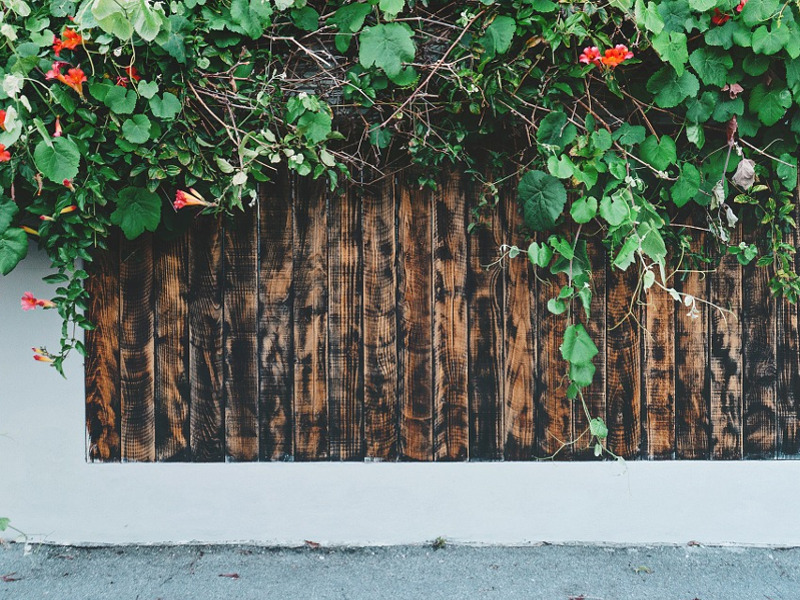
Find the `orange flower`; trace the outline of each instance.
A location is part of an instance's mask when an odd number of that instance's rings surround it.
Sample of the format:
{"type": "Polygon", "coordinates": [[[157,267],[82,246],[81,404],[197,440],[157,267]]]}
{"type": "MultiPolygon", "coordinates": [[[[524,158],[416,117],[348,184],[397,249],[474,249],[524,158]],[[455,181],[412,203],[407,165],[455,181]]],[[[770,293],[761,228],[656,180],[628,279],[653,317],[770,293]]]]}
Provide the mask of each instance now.
{"type": "Polygon", "coordinates": [[[39,232],[36,230],[26,226],[21,226],[20,228],[27,233],[34,236],[39,236],[39,232]]]}
{"type": "Polygon", "coordinates": [[[61,39],[54,35],[53,42],[53,49],[56,56],[56,57],[60,57],[60,53],[64,47],[61,39]]]}
{"type": "Polygon", "coordinates": [[[34,360],[41,362],[49,363],[53,363],[53,359],[48,356],[39,354],[34,354],[34,360]]]}
{"type": "Polygon", "coordinates": [[[78,209],[77,205],[71,205],[69,206],[64,208],[59,211],[59,214],[67,214],[75,211],[78,209]]]}
{"type": "Polygon", "coordinates": [[[5,124],[6,114],[7,114],[5,110],[0,109],[0,129],[4,130],[5,132],[6,128],[5,124]]]}
{"type": "Polygon", "coordinates": [[[11,155],[9,151],[7,150],[3,144],[0,144],[0,162],[7,162],[11,160],[11,155]]]}
{"type": "Polygon", "coordinates": [[[59,76],[58,79],[73,89],[82,97],[83,97],[82,83],[86,82],[87,78],[84,72],[79,68],[69,69],[66,76],[59,76]]]}
{"type": "Polygon", "coordinates": [[[46,80],[58,79],[62,76],[61,71],[62,67],[69,64],[63,61],[53,61],[51,68],[45,75],[46,80]]]}
{"type": "Polygon", "coordinates": [[[583,51],[579,58],[579,62],[586,64],[593,64],[598,66],[601,64],[600,59],[600,52],[598,47],[586,47],[583,51]]]}
{"type": "Polygon", "coordinates": [[[24,311],[34,310],[37,307],[48,308],[52,308],[56,306],[55,303],[49,300],[38,299],[29,291],[24,293],[21,299],[21,306],[24,311]]]}
{"type": "Polygon", "coordinates": [[[138,82],[143,78],[139,75],[135,66],[128,66],[124,68],[124,69],[131,81],[138,82]]]}
{"type": "Polygon", "coordinates": [[[210,203],[203,198],[197,191],[190,187],[190,191],[178,190],[176,194],[176,198],[173,204],[174,209],[177,210],[184,208],[186,206],[200,206],[207,207],[214,206],[214,204],[210,203]]]}
{"type": "Polygon", "coordinates": [[[62,47],[67,49],[74,50],[78,46],[82,44],[84,40],[83,40],[82,36],[72,29],[68,28],[64,28],[63,34],[62,47]]]}
{"type": "Polygon", "coordinates": [[[615,46],[615,48],[606,50],[604,55],[601,59],[602,63],[610,68],[614,68],[626,60],[633,58],[634,54],[624,45],[619,44],[615,46]]]}
{"type": "Polygon", "coordinates": [[[730,16],[721,12],[718,8],[715,8],[713,14],[711,18],[712,23],[716,25],[722,25],[727,22],[730,18],[730,16]]]}
{"type": "Polygon", "coordinates": [[[64,179],[62,183],[66,187],[71,191],[75,191],[75,188],[72,181],[68,179],[64,179]]]}

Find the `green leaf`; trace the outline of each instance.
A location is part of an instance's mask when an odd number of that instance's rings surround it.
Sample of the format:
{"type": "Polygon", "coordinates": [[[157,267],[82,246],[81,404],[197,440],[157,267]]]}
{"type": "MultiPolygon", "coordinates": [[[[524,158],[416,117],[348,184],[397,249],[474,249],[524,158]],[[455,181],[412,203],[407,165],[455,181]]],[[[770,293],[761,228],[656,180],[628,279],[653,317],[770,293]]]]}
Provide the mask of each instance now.
{"type": "Polygon", "coordinates": [[[774,17],[781,8],[781,4],[780,0],[760,0],[756,2],[747,2],[741,12],[741,18],[744,24],[751,27],[770,20],[774,17]]]}
{"type": "Polygon", "coordinates": [[[556,298],[552,298],[548,300],[547,305],[546,305],[549,312],[555,315],[563,314],[567,310],[568,306],[564,301],[556,298]]]}
{"type": "MultiPolygon", "coordinates": [[[[794,190],[797,186],[797,158],[787,153],[784,153],[779,157],[782,162],[778,163],[776,169],[776,173],[781,180],[786,189],[790,191],[794,190]]],[[[2,230],[2,224],[0,221],[0,230],[2,230]]]]}
{"type": "Polygon", "coordinates": [[[587,387],[591,385],[596,371],[596,367],[591,362],[586,364],[571,364],[569,378],[575,384],[581,387],[587,387]]]}
{"type": "Polygon", "coordinates": [[[553,155],[548,158],[547,164],[550,174],[560,179],[569,179],[576,173],[576,166],[567,155],[561,155],[559,156],[553,155]]]}
{"type": "Polygon", "coordinates": [[[646,130],[643,126],[637,125],[631,125],[628,123],[623,123],[613,134],[613,139],[622,145],[627,146],[632,146],[642,142],[646,136],[646,130]]]}
{"type": "Polygon", "coordinates": [[[716,48],[701,47],[691,53],[689,61],[703,83],[712,86],[722,87],[726,84],[728,71],[733,67],[733,60],[728,53],[716,48]]]}
{"type": "Polygon", "coordinates": [[[485,55],[484,60],[490,59],[497,55],[507,52],[511,45],[516,29],[516,22],[512,17],[506,16],[497,16],[486,29],[485,34],[477,41],[485,50],[485,55]]]}
{"type": "Polygon", "coordinates": [[[780,82],[774,81],[773,83],[776,87],[769,89],[762,83],[758,84],[751,92],[749,100],[749,110],[758,114],[758,117],[761,122],[768,126],[774,125],[784,116],[787,110],[792,104],[792,96],[788,89],[782,86],[780,82]]]}
{"type": "Polygon", "coordinates": [[[650,135],[640,146],[640,150],[641,158],[656,169],[660,171],[664,171],[672,164],[674,164],[677,158],[677,154],[675,141],[670,136],[662,136],[660,142],[654,135],[650,135]]]}
{"type": "Polygon", "coordinates": [[[583,365],[591,363],[591,361],[598,353],[598,349],[585,329],[582,324],[573,324],[566,329],[563,342],[560,347],[562,358],[572,364],[576,364],[583,365]]]}
{"type": "MultiPolygon", "coordinates": [[[[766,55],[772,55],[780,52],[791,39],[791,34],[788,28],[774,25],[768,31],[767,27],[762,25],[755,30],[752,35],[752,48],[755,53],[766,55]]],[[[758,2],[753,3],[758,5],[758,2]]]]}
{"type": "Polygon", "coordinates": [[[7,230],[16,214],[18,213],[19,209],[16,203],[9,198],[0,198],[0,234],[4,233],[7,230]]]}
{"type": "Polygon", "coordinates": [[[376,67],[382,69],[392,81],[402,74],[403,64],[414,60],[416,50],[410,28],[400,23],[388,23],[365,28],[359,37],[359,62],[364,68],[376,67]]]}
{"type": "Polygon", "coordinates": [[[134,144],[142,144],[149,140],[150,136],[151,123],[147,116],[143,115],[134,115],[133,117],[125,120],[122,125],[122,132],[125,139],[134,144]]]}
{"type": "Polygon", "coordinates": [[[615,258],[614,257],[613,265],[621,270],[625,271],[635,261],[635,253],[639,247],[638,241],[635,236],[630,236],[625,241],[625,242],[615,258]]]}
{"type": "Polygon", "coordinates": [[[664,22],[658,11],[657,5],[652,1],[646,3],[642,0],[636,0],[634,9],[635,19],[636,23],[654,34],[659,34],[664,28],[664,22]]]}
{"type": "Polygon", "coordinates": [[[551,260],[553,253],[549,246],[545,244],[540,245],[538,242],[532,242],[529,246],[527,253],[529,259],[532,265],[542,268],[546,268],[551,260]]]}
{"type": "Polygon", "coordinates": [[[694,198],[699,191],[701,178],[698,169],[692,164],[687,162],[682,165],[679,179],[672,187],[670,191],[671,197],[676,206],[681,207],[694,198]]]}
{"type": "Polygon", "coordinates": [[[647,220],[639,225],[638,232],[641,242],[641,248],[643,253],[648,256],[654,261],[663,265],[663,262],[667,254],[666,246],[659,230],[653,227],[647,220]]]}
{"type": "Polygon", "coordinates": [[[568,121],[568,117],[563,112],[557,111],[553,111],[548,114],[539,124],[536,135],[538,142],[544,145],[563,149],[577,138],[577,127],[568,121]]]}
{"type": "Polygon", "coordinates": [[[116,209],[111,215],[111,222],[120,227],[129,240],[135,239],[145,231],[155,231],[159,224],[161,216],[161,202],[158,196],[144,188],[128,187],[120,191],[116,200],[116,209]]]}
{"type": "Polygon", "coordinates": [[[0,274],[5,275],[11,272],[22,259],[27,255],[28,247],[28,240],[27,235],[21,228],[9,228],[0,235],[0,274]]]}
{"type": "Polygon", "coordinates": [[[379,0],[379,7],[384,16],[388,20],[394,20],[397,16],[405,7],[405,0],[379,0]]]}
{"type": "Polygon", "coordinates": [[[702,13],[711,10],[717,6],[717,0],[689,0],[689,5],[693,11],[702,13]]]}
{"type": "Polygon", "coordinates": [[[315,9],[309,6],[306,6],[301,8],[291,10],[290,15],[293,23],[300,29],[307,31],[316,31],[319,26],[319,21],[320,15],[315,9]]]}
{"type": "Polygon", "coordinates": [[[94,0],[91,6],[91,12],[93,16],[100,28],[123,41],[130,39],[133,33],[133,23],[131,17],[132,12],[137,5],[138,0],[94,0]]]}
{"type": "Polygon", "coordinates": [[[131,114],[136,106],[137,94],[133,89],[129,90],[121,86],[110,86],[110,89],[107,90],[103,99],[104,104],[113,112],[117,114],[131,114]]]}
{"type": "Polygon", "coordinates": [[[48,179],[60,185],[66,180],[72,180],[78,173],[80,162],[80,154],[76,144],[66,137],[59,137],[52,140],[52,146],[40,140],[34,151],[34,159],[37,169],[48,179]]]}
{"type": "Polygon", "coordinates": [[[357,33],[363,26],[366,16],[370,13],[371,9],[370,4],[363,2],[357,2],[344,5],[337,9],[333,16],[329,19],[329,23],[335,24],[340,31],[348,33],[357,33]]]}
{"type": "Polygon", "coordinates": [[[598,209],[598,203],[596,198],[590,196],[587,198],[580,198],[574,201],[570,209],[570,213],[574,221],[579,224],[587,223],[596,216],[598,209]]]}
{"type": "Polygon", "coordinates": [[[332,129],[332,118],[328,113],[307,111],[298,120],[297,125],[298,131],[308,139],[311,143],[316,144],[326,140],[330,134],[332,129]]]}
{"type": "Polygon", "coordinates": [[[162,96],[154,95],[149,101],[150,107],[154,116],[164,120],[173,120],[182,109],[181,103],[175,95],[169,92],[164,92],[162,96]]]}
{"type": "Polygon", "coordinates": [[[696,96],[699,90],[699,82],[696,76],[686,70],[681,76],[670,65],[656,72],[647,82],[647,90],[654,94],[656,104],[663,108],[671,108],[676,106],[686,98],[696,96]]]}
{"type": "Polygon", "coordinates": [[[138,4],[133,9],[133,28],[140,37],[147,42],[153,42],[161,31],[168,26],[168,22],[161,7],[155,8],[151,7],[145,0],[139,0],[138,4]]]}
{"type": "Polygon", "coordinates": [[[601,217],[609,223],[612,227],[616,227],[630,219],[630,206],[621,195],[615,195],[613,196],[604,196],[600,202],[599,211],[601,217]]]}
{"type": "Polygon", "coordinates": [[[703,126],[698,124],[688,124],[686,131],[687,139],[692,143],[699,149],[702,149],[705,143],[705,138],[703,126]]]}
{"type": "Polygon", "coordinates": [[[543,231],[551,229],[555,226],[557,220],[564,210],[567,198],[566,190],[559,180],[541,171],[535,170],[527,172],[521,179],[518,186],[518,199],[523,205],[524,219],[527,226],[536,231],[543,231]]]}
{"type": "MultiPolygon", "coordinates": [[[[265,29],[270,23],[270,17],[272,13],[272,4],[261,0],[231,0],[230,11],[231,18],[240,29],[239,33],[244,32],[253,39],[258,39],[263,33],[265,29]]],[[[236,30],[235,26],[230,29],[236,30]]]]}
{"type": "Polygon", "coordinates": [[[702,123],[708,120],[711,116],[718,99],[718,94],[708,91],[702,94],[699,98],[695,97],[686,100],[686,108],[687,106],[686,117],[687,121],[697,123],[702,123]]]}
{"type": "MultiPolygon", "coordinates": [[[[140,95],[144,98],[149,99],[153,98],[158,91],[159,87],[157,82],[140,81],[137,85],[137,89],[140,95]]],[[[97,99],[102,101],[102,97],[97,99]]]]}
{"type": "Polygon", "coordinates": [[[687,39],[685,34],[678,32],[668,32],[665,30],[653,37],[652,42],[653,47],[662,59],[672,65],[676,72],[679,76],[683,74],[685,65],[689,57],[687,47],[687,39]]]}
{"type": "Polygon", "coordinates": [[[604,421],[600,418],[592,418],[589,424],[590,434],[595,437],[599,439],[603,439],[607,438],[608,434],[608,429],[604,421]]]}

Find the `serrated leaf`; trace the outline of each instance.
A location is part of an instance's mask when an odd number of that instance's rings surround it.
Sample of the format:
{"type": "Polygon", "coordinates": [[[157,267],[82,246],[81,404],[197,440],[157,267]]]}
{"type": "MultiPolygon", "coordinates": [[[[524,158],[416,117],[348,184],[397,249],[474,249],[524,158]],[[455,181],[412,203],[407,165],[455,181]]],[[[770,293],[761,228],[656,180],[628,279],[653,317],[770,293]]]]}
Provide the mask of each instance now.
{"type": "Polygon", "coordinates": [[[660,231],[652,226],[649,222],[644,222],[640,224],[637,232],[640,238],[641,249],[644,254],[651,258],[654,262],[662,264],[667,254],[667,250],[660,231]]]}
{"type": "Polygon", "coordinates": [[[729,54],[716,48],[701,47],[692,52],[689,58],[689,62],[703,83],[719,87],[723,87],[727,82],[727,76],[728,72],[733,66],[733,60],[729,54]]]}
{"type": "Polygon", "coordinates": [[[643,126],[637,125],[631,125],[627,123],[623,123],[614,133],[612,137],[616,141],[625,146],[632,146],[642,142],[646,136],[646,130],[643,126]]]}
{"type": "Polygon", "coordinates": [[[663,108],[673,108],[687,98],[696,96],[699,90],[699,82],[696,76],[686,70],[681,76],[670,65],[656,72],[647,82],[647,90],[654,94],[656,104],[663,108]]]}
{"type": "Polygon", "coordinates": [[[687,39],[685,34],[678,32],[664,30],[653,37],[652,42],[653,47],[662,59],[672,65],[676,72],[679,76],[683,74],[685,65],[689,57],[687,47],[687,39]]]}
{"type": "Polygon", "coordinates": [[[751,92],[748,104],[750,111],[757,113],[760,121],[768,126],[774,125],[784,116],[787,110],[792,104],[792,98],[789,90],[781,86],[779,82],[774,82],[775,87],[767,88],[765,84],[761,83],[756,86],[751,92]]]}
{"type": "Polygon", "coordinates": [[[684,163],[681,168],[681,173],[678,181],[673,184],[670,190],[670,194],[674,204],[680,208],[695,197],[699,191],[701,179],[700,173],[696,167],[690,163],[684,163]]]}
{"type": "Polygon", "coordinates": [[[518,199],[522,203],[525,222],[530,228],[536,231],[545,231],[553,228],[557,220],[563,212],[567,198],[566,190],[559,180],[541,171],[536,170],[527,172],[521,179],[518,186],[518,199]]]}
{"type": "Polygon", "coordinates": [[[566,114],[560,111],[552,111],[539,123],[536,135],[537,141],[544,145],[563,149],[577,138],[577,129],[574,124],[570,123],[566,114]]]}
{"type": "Polygon", "coordinates": [[[711,116],[718,99],[717,93],[706,91],[699,97],[694,97],[686,100],[686,108],[687,106],[686,117],[687,121],[695,123],[702,123],[708,120],[711,116]]]}
{"type": "Polygon", "coordinates": [[[658,11],[657,5],[653,1],[645,3],[643,0],[636,0],[634,7],[636,23],[642,26],[653,34],[659,34],[664,28],[664,22],[658,11]]]}
{"type": "Polygon", "coordinates": [[[333,16],[328,21],[334,24],[338,27],[340,31],[348,33],[357,33],[363,26],[366,16],[370,13],[371,9],[370,4],[363,2],[357,2],[344,5],[337,9],[333,16]]]}
{"type": "Polygon", "coordinates": [[[392,80],[401,74],[404,64],[413,60],[416,53],[416,48],[412,38],[412,32],[408,27],[398,23],[387,23],[365,28],[359,36],[359,62],[363,67],[368,68],[375,66],[383,70],[386,74],[392,80]]]}
{"type": "Polygon", "coordinates": [[[134,115],[133,117],[125,120],[122,125],[122,132],[125,139],[134,144],[142,144],[149,140],[150,137],[151,123],[147,116],[143,115],[134,115]]]}
{"type": "Polygon", "coordinates": [[[311,143],[316,144],[326,140],[332,131],[332,118],[327,112],[315,112],[307,111],[298,119],[297,124],[298,131],[308,139],[311,143]]]}
{"type": "Polygon", "coordinates": [[[495,18],[487,28],[484,34],[477,42],[485,49],[484,61],[492,58],[499,54],[504,54],[510,48],[516,29],[516,21],[511,17],[502,15],[495,18]]]}
{"type": "Polygon", "coordinates": [[[580,387],[587,387],[591,385],[596,371],[596,368],[591,362],[586,364],[570,364],[570,369],[569,378],[574,384],[580,387]]]}
{"type": "Polygon", "coordinates": [[[51,145],[40,140],[34,151],[34,159],[37,169],[48,179],[60,185],[65,180],[72,180],[78,173],[80,162],[80,154],[76,144],[66,137],[60,137],[53,140],[51,145]]]}
{"type": "Polygon", "coordinates": [[[120,191],[116,200],[116,208],[111,215],[111,222],[121,228],[126,237],[130,240],[135,239],[145,231],[155,231],[160,222],[161,214],[161,202],[159,196],[143,188],[129,187],[120,191]]]}
{"type": "Polygon", "coordinates": [[[21,228],[9,228],[0,235],[0,273],[5,276],[12,271],[23,258],[27,255],[28,247],[28,240],[27,235],[21,228]]]}

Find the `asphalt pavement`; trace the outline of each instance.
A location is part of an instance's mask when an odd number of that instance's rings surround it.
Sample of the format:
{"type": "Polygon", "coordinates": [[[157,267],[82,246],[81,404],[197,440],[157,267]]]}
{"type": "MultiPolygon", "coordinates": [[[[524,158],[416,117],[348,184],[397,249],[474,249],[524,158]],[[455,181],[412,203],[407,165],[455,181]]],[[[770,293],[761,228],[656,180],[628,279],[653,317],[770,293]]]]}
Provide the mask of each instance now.
{"type": "Polygon", "coordinates": [[[267,548],[251,546],[115,546],[94,548],[40,545],[8,544],[0,547],[0,599],[123,600],[319,599],[356,600],[418,599],[431,600],[491,599],[506,600],[800,600],[800,548],[707,547],[693,542],[683,546],[637,546],[542,545],[522,547],[475,547],[454,545],[442,540],[435,544],[409,547],[327,548],[310,543],[302,548],[267,548]]]}

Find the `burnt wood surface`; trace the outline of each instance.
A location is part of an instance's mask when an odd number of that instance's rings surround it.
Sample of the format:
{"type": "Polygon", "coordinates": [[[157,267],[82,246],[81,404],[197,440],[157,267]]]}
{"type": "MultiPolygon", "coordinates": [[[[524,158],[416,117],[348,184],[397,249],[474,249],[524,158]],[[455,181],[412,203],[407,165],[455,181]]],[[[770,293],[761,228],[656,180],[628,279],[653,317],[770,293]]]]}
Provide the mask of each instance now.
{"type": "Polygon", "coordinates": [[[596,460],[589,444],[587,413],[607,420],[609,450],[627,459],[712,459],[797,458],[800,454],[800,352],[798,308],[769,295],[768,272],[725,255],[716,272],[675,274],[677,290],[713,303],[699,303],[697,319],[656,284],[632,302],[639,277],[636,264],[624,272],[611,268],[606,248],[592,241],[587,249],[593,270],[591,319],[578,306],[574,320],[585,325],[598,348],[594,386],[584,391],[585,404],[567,399],[566,366],[559,354],[566,316],[550,314],[546,305],[564,280],[534,270],[525,255],[527,243],[512,181],[490,198],[464,175],[442,171],[436,191],[401,177],[388,177],[331,193],[324,184],[282,176],[262,189],[256,205],[227,218],[193,217],[188,234],[164,241],[147,234],[134,242],[115,236],[87,267],[91,303],[87,312],[97,327],[86,334],[86,398],[87,458],[92,461],[464,461],[549,459],[596,460]],[[499,261],[503,244],[520,246],[520,257],[499,261]]]}

